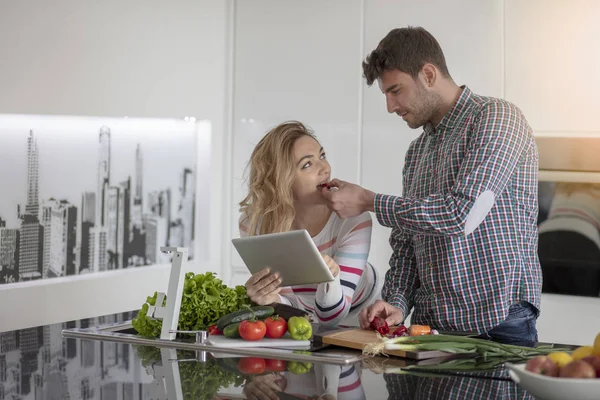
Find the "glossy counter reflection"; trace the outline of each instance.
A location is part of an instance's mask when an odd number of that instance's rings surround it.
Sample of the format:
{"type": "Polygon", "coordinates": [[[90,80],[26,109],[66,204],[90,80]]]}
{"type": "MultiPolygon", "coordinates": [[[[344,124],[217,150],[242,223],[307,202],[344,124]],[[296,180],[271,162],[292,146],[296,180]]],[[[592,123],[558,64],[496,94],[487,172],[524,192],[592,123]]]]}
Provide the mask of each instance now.
{"type": "Polygon", "coordinates": [[[175,399],[403,399],[533,399],[511,381],[505,369],[501,367],[485,373],[460,373],[431,370],[438,367],[420,363],[406,370],[407,361],[395,358],[375,357],[344,366],[330,364],[267,359],[258,357],[244,357],[213,352],[198,352],[142,346],[104,341],[62,338],[61,330],[65,328],[84,327],[124,321],[132,318],[132,313],[120,314],[9,332],[0,333],[0,399],[30,399],[35,400],[58,399],[97,399],[108,400],[175,399]]]}

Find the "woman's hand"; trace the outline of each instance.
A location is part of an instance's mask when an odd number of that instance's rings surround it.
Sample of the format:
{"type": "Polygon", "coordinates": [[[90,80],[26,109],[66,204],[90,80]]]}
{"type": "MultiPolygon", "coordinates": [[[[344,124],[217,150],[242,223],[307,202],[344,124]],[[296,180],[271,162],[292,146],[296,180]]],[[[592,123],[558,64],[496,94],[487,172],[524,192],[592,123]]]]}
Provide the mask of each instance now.
{"type": "Polygon", "coordinates": [[[247,399],[252,400],[263,400],[265,399],[280,400],[278,393],[282,391],[283,387],[287,386],[287,381],[280,374],[269,374],[252,377],[244,386],[242,391],[246,396],[247,399]]]}
{"type": "Polygon", "coordinates": [[[340,269],[338,264],[329,256],[321,253],[322,256],[330,271],[335,278],[340,272],[340,269]]]}
{"type": "Polygon", "coordinates": [[[265,305],[273,303],[280,303],[279,293],[281,289],[280,285],[281,281],[277,273],[271,274],[269,268],[266,268],[252,275],[245,284],[247,294],[251,301],[259,305],[265,305]]]}

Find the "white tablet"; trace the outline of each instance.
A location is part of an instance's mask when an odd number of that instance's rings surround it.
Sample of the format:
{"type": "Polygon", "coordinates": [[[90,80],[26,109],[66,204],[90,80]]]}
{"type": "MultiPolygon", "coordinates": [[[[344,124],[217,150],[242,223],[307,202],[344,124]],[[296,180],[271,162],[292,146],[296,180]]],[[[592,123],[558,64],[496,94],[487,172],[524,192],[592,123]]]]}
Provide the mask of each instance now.
{"type": "Polygon", "coordinates": [[[328,282],[333,281],[334,278],[313,241],[306,230],[297,230],[288,232],[269,234],[232,239],[233,244],[250,272],[253,274],[267,267],[273,272],[278,272],[282,280],[282,286],[290,286],[328,282]]]}

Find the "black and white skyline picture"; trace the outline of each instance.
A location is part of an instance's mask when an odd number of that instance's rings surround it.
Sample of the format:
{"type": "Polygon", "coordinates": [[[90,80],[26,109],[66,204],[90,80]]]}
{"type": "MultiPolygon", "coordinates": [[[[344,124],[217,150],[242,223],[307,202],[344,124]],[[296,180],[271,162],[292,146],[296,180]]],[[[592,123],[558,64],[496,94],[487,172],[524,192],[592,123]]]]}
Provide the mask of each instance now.
{"type": "Polygon", "coordinates": [[[159,251],[162,246],[187,247],[192,259],[194,247],[196,136],[196,123],[184,120],[13,115],[0,115],[0,284],[121,269],[169,262],[169,256],[159,251]]]}

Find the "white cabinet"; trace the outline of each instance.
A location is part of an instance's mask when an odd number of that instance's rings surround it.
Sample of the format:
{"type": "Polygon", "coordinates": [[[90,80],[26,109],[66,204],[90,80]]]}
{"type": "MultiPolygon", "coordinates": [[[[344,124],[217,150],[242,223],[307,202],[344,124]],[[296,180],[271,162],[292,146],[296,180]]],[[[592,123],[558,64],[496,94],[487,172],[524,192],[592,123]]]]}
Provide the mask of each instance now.
{"type": "MultiPolygon", "coordinates": [[[[315,132],[327,152],[334,176],[353,181],[357,179],[359,90],[360,76],[360,0],[313,0],[301,2],[254,0],[236,2],[233,98],[233,130],[231,226],[231,237],[239,236],[237,223],[239,217],[237,204],[246,194],[244,170],[255,145],[269,129],[286,120],[295,119],[309,125],[315,132]]],[[[239,275],[245,268],[234,247],[229,243],[235,280],[239,282],[244,278],[239,275]]]]}
{"type": "Polygon", "coordinates": [[[597,117],[600,106],[600,47],[598,40],[600,36],[600,2],[596,0],[532,0],[528,1],[514,0],[506,0],[506,98],[515,103],[522,109],[535,132],[563,132],[568,135],[574,135],[586,132],[599,131],[597,117]]]}
{"type": "MultiPolygon", "coordinates": [[[[362,184],[369,189],[390,194],[401,194],[402,169],[408,144],[421,132],[409,129],[399,117],[386,113],[384,98],[376,86],[367,89],[362,78],[362,60],[392,28],[410,25],[421,25],[435,35],[444,50],[450,71],[457,83],[466,84],[477,93],[501,97],[503,90],[503,1],[464,0],[450,3],[440,0],[418,3],[405,1],[367,0],[362,5],[360,0],[343,0],[287,2],[261,0],[235,2],[235,47],[234,51],[232,188],[230,237],[238,237],[238,203],[245,195],[244,171],[253,147],[270,128],[288,119],[297,119],[312,126],[328,153],[334,176],[362,184]]],[[[375,223],[370,261],[382,272],[386,270],[391,250],[388,243],[389,230],[375,223]]],[[[236,280],[242,280],[245,267],[232,245],[226,239],[236,280]]]]}

